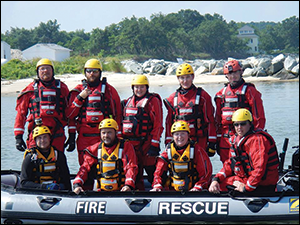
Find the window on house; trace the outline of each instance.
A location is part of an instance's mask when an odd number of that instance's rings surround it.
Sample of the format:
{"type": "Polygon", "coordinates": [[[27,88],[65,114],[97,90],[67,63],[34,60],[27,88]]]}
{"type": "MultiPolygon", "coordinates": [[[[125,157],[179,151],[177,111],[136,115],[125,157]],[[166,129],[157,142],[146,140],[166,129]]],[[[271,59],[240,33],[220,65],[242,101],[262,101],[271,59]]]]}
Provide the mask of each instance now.
{"type": "Polygon", "coordinates": [[[255,51],[257,51],[257,47],[255,45],[255,51]]]}
{"type": "Polygon", "coordinates": [[[250,42],[253,43],[253,39],[250,39],[250,42]]]}

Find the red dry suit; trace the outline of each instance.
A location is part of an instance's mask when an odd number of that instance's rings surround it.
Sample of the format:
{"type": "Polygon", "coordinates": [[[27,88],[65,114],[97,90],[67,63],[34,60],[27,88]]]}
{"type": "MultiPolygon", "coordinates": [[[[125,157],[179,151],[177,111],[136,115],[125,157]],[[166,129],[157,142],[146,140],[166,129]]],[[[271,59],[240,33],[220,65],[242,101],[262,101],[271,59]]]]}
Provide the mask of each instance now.
{"type": "Polygon", "coordinates": [[[90,87],[87,83],[87,87],[93,92],[85,99],[82,99],[78,94],[86,87],[82,84],[80,84],[70,91],[69,102],[69,108],[66,114],[69,119],[74,120],[75,118],[76,126],[68,127],[75,133],[77,128],[78,137],[77,138],[77,147],[79,164],[81,165],[83,162],[83,151],[85,148],[98,142],[100,134],[98,128],[99,124],[103,119],[108,118],[113,118],[118,123],[119,127],[121,123],[121,107],[120,98],[115,88],[106,82],[106,78],[103,78],[97,87],[90,87]]]}
{"type": "Polygon", "coordinates": [[[103,146],[101,141],[95,144],[86,148],[85,153],[83,157],[84,160],[77,174],[73,183],[74,187],[79,186],[83,187],[84,182],[88,179],[88,175],[92,173],[93,178],[98,180],[102,178],[101,177],[99,171],[103,171],[103,166],[104,168],[105,162],[109,164],[109,161],[104,161],[102,157],[100,156],[99,151],[100,147],[104,152],[104,148],[109,156],[108,157],[112,154],[117,150],[119,154],[117,154],[116,161],[116,165],[122,165],[114,169],[114,170],[119,172],[119,175],[123,174],[126,177],[119,189],[124,185],[129,185],[133,190],[135,187],[135,181],[138,170],[137,161],[134,149],[132,145],[127,141],[122,140],[118,140],[118,142],[110,147],[103,146]]]}
{"type": "Polygon", "coordinates": [[[195,188],[199,190],[207,189],[211,181],[212,171],[212,166],[209,158],[205,150],[198,145],[194,145],[194,141],[189,141],[186,148],[178,150],[174,147],[174,142],[172,141],[167,145],[166,149],[157,159],[156,170],[154,174],[154,180],[151,187],[162,189],[164,187],[167,189],[176,190],[177,186],[182,185],[188,187],[188,190],[195,188]],[[168,175],[169,179],[166,179],[168,175]],[[169,173],[167,176],[167,171],[169,173]]]}
{"type": "Polygon", "coordinates": [[[278,154],[275,141],[267,132],[260,130],[252,131],[251,129],[244,137],[234,136],[230,137],[233,144],[230,150],[230,158],[225,161],[221,170],[215,176],[213,180],[217,179],[220,184],[221,191],[227,191],[226,185],[232,185],[235,180],[239,181],[245,184],[246,191],[254,191],[259,186],[268,186],[270,185],[275,187],[279,178],[278,169],[279,163],[278,154]]]}
{"type": "Polygon", "coordinates": [[[190,89],[186,91],[181,88],[178,89],[166,99],[163,100],[167,109],[167,115],[165,123],[165,144],[169,143],[172,139],[171,131],[171,127],[174,122],[179,120],[183,120],[189,123],[190,132],[190,136],[192,140],[196,142],[204,149],[206,149],[208,142],[216,143],[216,130],[214,116],[214,107],[212,104],[211,97],[203,88],[192,85],[190,89]]]}
{"type": "Polygon", "coordinates": [[[146,154],[151,146],[159,148],[160,146],[160,139],[164,128],[162,123],[163,119],[162,102],[161,97],[155,93],[151,93],[147,92],[144,97],[138,98],[134,95],[123,101],[124,106],[123,109],[122,134],[122,137],[129,140],[134,146],[138,161],[139,170],[139,174],[137,178],[137,188],[140,190],[144,190],[143,169],[145,169],[152,183],[153,173],[155,170],[156,156],[150,156],[146,154]]]}
{"type": "Polygon", "coordinates": [[[28,85],[20,94],[17,98],[17,102],[16,107],[17,114],[15,119],[14,130],[14,135],[23,135],[25,130],[25,125],[28,121],[28,137],[26,142],[28,150],[29,149],[36,146],[34,141],[32,137],[32,130],[36,127],[35,119],[41,118],[43,125],[47,126],[50,130],[52,135],[52,145],[58,150],[64,152],[64,143],[66,139],[65,135],[64,128],[67,124],[65,112],[68,103],[67,101],[69,90],[66,84],[55,78],[49,85],[45,86],[42,82],[36,79],[28,85]]]}
{"type": "Polygon", "coordinates": [[[255,129],[264,129],[266,120],[263,106],[263,102],[261,97],[261,93],[257,90],[253,84],[247,83],[242,79],[240,85],[237,87],[233,88],[228,84],[218,92],[216,93],[215,97],[216,109],[216,113],[215,117],[217,129],[217,141],[219,145],[219,149],[218,153],[223,164],[228,158],[229,150],[231,145],[229,140],[231,136],[235,133],[233,125],[231,120],[233,112],[240,108],[245,108],[249,110],[252,114],[253,122],[255,129]]]}

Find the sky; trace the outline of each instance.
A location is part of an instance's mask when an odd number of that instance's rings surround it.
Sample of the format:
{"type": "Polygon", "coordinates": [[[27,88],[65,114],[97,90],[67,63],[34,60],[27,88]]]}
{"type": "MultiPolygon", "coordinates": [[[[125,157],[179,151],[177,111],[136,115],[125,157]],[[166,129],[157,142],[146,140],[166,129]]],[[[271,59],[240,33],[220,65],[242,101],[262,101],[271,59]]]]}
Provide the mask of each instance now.
{"type": "Polygon", "coordinates": [[[276,22],[281,22],[286,19],[293,16],[299,17],[299,1],[1,1],[1,33],[4,33],[12,28],[24,28],[29,30],[39,26],[41,22],[46,23],[50,20],[54,21],[56,19],[58,24],[60,24],[60,31],[71,31],[82,30],[89,32],[96,28],[104,29],[114,23],[116,24],[127,18],[129,19],[134,16],[137,18],[145,18],[149,20],[151,15],[161,13],[165,15],[172,13],[176,13],[183,9],[189,9],[198,11],[201,15],[218,13],[228,22],[232,20],[236,22],[259,22],[263,21],[276,22]]]}

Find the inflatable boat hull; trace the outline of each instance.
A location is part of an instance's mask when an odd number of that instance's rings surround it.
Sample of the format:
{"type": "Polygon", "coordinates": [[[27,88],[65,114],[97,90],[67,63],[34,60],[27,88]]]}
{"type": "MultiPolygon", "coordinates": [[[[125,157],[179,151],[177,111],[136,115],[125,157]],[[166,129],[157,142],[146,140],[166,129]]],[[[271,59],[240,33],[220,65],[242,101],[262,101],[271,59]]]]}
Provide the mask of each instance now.
{"type": "Polygon", "coordinates": [[[234,197],[227,194],[213,195],[208,192],[189,192],[185,193],[169,192],[100,192],[89,191],[76,196],[73,192],[65,191],[38,190],[19,188],[17,179],[13,179],[15,175],[2,175],[1,182],[1,223],[8,223],[86,223],[127,222],[134,223],[164,221],[181,222],[204,221],[211,221],[215,222],[222,221],[260,221],[299,220],[299,193],[290,192],[282,193],[278,192],[275,196],[257,197],[234,197]],[[15,185],[9,185],[2,183],[9,181],[15,185]]]}

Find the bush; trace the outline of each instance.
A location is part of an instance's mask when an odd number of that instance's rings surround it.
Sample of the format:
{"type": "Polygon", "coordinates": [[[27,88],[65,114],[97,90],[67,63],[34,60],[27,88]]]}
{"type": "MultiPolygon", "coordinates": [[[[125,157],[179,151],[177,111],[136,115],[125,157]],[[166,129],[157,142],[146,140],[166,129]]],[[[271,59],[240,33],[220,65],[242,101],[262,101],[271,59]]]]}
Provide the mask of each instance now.
{"type": "Polygon", "coordinates": [[[24,61],[24,62],[18,59],[13,59],[1,66],[1,78],[8,79],[13,79],[11,80],[33,77],[35,76],[36,72],[35,66],[32,65],[32,61],[24,61]]]}
{"type": "MultiPolygon", "coordinates": [[[[100,58],[96,56],[83,57],[81,56],[73,56],[61,62],[55,61],[53,62],[54,66],[54,70],[55,74],[59,75],[68,74],[82,74],[84,70],[84,66],[87,60],[94,58],[98,59],[101,61],[103,67],[103,71],[112,71],[117,73],[122,72],[127,72],[122,65],[120,59],[115,57],[100,58]]],[[[36,76],[36,65],[39,59],[40,58],[36,58],[31,60],[26,61],[22,61],[18,59],[13,59],[1,66],[1,77],[4,79],[9,79],[13,80],[18,79],[28,78],[36,76]]]]}

